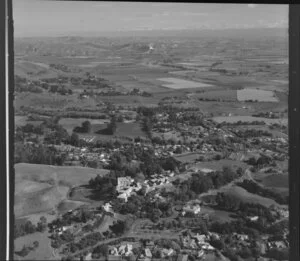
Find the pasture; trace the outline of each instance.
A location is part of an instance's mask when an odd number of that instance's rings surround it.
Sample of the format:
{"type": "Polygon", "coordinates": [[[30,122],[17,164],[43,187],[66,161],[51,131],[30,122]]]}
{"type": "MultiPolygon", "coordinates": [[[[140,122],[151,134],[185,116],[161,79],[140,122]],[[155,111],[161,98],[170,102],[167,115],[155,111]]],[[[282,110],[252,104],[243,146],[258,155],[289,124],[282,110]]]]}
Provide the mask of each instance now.
{"type": "Polygon", "coordinates": [[[170,77],[168,78],[159,78],[158,80],[163,82],[162,86],[173,89],[182,89],[195,88],[210,87],[213,85],[201,82],[190,81],[177,78],[174,78],[170,77]],[[166,82],[168,83],[163,83],[166,82]]]}
{"type": "Polygon", "coordinates": [[[276,123],[280,124],[287,125],[287,118],[281,119],[273,119],[260,117],[246,116],[216,116],[218,117],[213,117],[213,120],[217,122],[218,123],[226,122],[231,123],[236,123],[240,121],[244,122],[263,121],[267,124],[272,124],[276,123]]]}
{"type": "MultiPolygon", "coordinates": [[[[116,131],[114,135],[106,134],[105,131],[107,127],[107,124],[96,124],[92,125],[92,129],[90,133],[78,133],[79,137],[85,139],[93,139],[94,141],[98,140],[102,140],[106,141],[109,140],[122,139],[126,137],[130,139],[134,139],[136,137],[141,137],[145,138],[146,134],[142,131],[141,126],[140,124],[136,122],[120,123],[118,121],[116,131]]],[[[78,124],[77,126],[81,125],[82,124],[78,124]]]]}
{"type": "Polygon", "coordinates": [[[62,202],[67,199],[67,195],[71,187],[87,184],[89,180],[97,175],[104,175],[108,173],[107,170],[78,167],[62,167],[46,165],[20,163],[15,165],[15,204],[14,209],[16,217],[19,217],[37,213],[49,212],[57,207],[62,202]]]}
{"type": "Polygon", "coordinates": [[[266,187],[272,188],[276,188],[289,189],[289,178],[288,174],[269,174],[267,175],[259,174],[254,177],[266,187]]]}
{"type": "Polygon", "coordinates": [[[217,222],[221,223],[230,222],[234,220],[230,215],[231,213],[226,211],[214,209],[207,206],[202,206],[201,209],[201,214],[209,214],[209,216],[212,222],[217,222]]]}
{"type": "Polygon", "coordinates": [[[215,100],[222,101],[237,101],[237,91],[235,90],[214,90],[212,91],[206,91],[202,93],[192,93],[193,97],[201,99],[215,100]]]}
{"type": "Polygon", "coordinates": [[[278,99],[273,91],[270,91],[258,89],[254,89],[246,88],[247,89],[237,90],[237,97],[238,101],[247,101],[249,100],[261,102],[278,102],[278,99]]]}
{"type": "Polygon", "coordinates": [[[31,245],[34,241],[38,241],[40,243],[39,244],[38,248],[33,251],[30,252],[27,256],[23,257],[19,256],[16,253],[15,255],[18,259],[15,260],[55,260],[59,259],[53,255],[53,250],[51,246],[51,241],[49,238],[50,234],[47,232],[42,233],[38,232],[35,233],[27,235],[17,238],[14,242],[14,247],[15,245],[14,251],[15,253],[21,250],[24,245],[31,245]]]}
{"type": "Polygon", "coordinates": [[[107,119],[98,119],[80,118],[62,118],[59,120],[59,124],[63,126],[69,133],[72,133],[73,129],[77,126],[81,126],[81,125],[84,121],[88,121],[93,125],[102,125],[107,123],[110,121],[107,119]]]}
{"type": "Polygon", "coordinates": [[[251,203],[257,203],[262,205],[266,207],[270,207],[271,205],[280,206],[279,204],[272,199],[260,196],[260,195],[253,194],[248,192],[244,189],[238,186],[234,185],[233,186],[229,186],[221,188],[220,191],[220,192],[224,192],[226,194],[231,195],[239,199],[244,202],[251,203]]]}

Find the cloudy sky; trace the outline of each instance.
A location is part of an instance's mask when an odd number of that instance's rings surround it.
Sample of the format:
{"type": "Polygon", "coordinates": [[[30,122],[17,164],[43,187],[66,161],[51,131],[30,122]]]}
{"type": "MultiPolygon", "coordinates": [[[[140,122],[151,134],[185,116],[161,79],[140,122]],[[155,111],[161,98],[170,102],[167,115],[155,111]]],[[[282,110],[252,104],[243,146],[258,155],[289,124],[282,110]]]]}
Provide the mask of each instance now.
{"type": "Polygon", "coordinates": [[[13,0],[13,11],[15,31],[15,36],[47,36],[79,34],[82,32],[90,32],[117,31],[171,29],[214,29],[237,28],[249,28],[282,27],[286,28],[288,25],[288,5],[236,4],[211,4],[189,3],[157,3],[114,2],[58,1],[36,0],[13,0]]]}

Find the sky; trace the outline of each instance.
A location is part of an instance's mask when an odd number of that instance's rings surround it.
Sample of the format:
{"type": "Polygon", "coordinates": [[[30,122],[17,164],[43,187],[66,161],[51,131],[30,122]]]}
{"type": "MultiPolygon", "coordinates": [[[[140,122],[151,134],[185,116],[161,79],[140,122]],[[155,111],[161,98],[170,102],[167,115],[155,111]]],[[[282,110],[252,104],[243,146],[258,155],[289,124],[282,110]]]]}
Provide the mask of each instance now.
{"type": "Polygon", "coordinates": [[[171,30],[194,29],[216,29],[239,28],[288,28],[288,5],[258,4],[224,4],[190,3],[128,2],[78,1],[23,0],[13,0],[13,8],[14,32],[16,37],[23,37],[73,35],[80,35],[81,32],[97,32],[147,30],[171,30]]]}

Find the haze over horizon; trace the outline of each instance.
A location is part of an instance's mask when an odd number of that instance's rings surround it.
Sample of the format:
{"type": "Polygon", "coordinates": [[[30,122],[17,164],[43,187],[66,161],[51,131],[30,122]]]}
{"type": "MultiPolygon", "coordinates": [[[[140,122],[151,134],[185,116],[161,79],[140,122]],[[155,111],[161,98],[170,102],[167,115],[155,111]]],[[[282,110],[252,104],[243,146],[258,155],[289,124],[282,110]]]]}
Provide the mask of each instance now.
{"type": "Polygon", "coordinates": [[[115,32],[140,31],[149,32],[157,30],[214,30],[233,29],[256,28],[288,28],[288,5],[240,4],[211,4],[189,3],[157,3],[145,2],[141,3],[131,2],[97,2],[29,0],[13,0],[14,33],[16,37],[30,37],[71,35],[104,34],[108,32],[115,32]]]}

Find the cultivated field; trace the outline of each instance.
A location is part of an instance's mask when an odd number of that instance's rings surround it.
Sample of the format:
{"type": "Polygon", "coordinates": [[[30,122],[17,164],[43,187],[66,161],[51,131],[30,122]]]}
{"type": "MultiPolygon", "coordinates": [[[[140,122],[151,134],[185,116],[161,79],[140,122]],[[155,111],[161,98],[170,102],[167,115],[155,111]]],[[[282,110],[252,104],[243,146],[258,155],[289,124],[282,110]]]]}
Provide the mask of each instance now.
{"type": "Polygon", "coordinates": [[[214,100],[223,101],[237,101],[237,91],[235,90],[217,90],[215,91],[206,91],[202,93],[194,93],[193,92],[192,97],[196,97],[202,99],[214,100]]]}
{"type": "Polygon", "coordinates": [[[162,84],[162,86],[173,89],[183,89],[194,88],[211,87],[212,85],[205,83],[191,81],[175,78],[169,77],[171,78],[161,78],[157,79],[163,82],[169,82],[166,84],[162,84]]]}
{"type": "Polygon", "coordinates": [[[278,102],[278,98],[276,96],[274,92],[270,91],[263,90],[251,89],[247,88],[247,89],[238,90],[237,93],[237,97],[238,101],[245,101],[249,100],[263,102],[278,102]]]}
{"type": "Polygon", "coordinates": [[[272,124],[276,123],[280,124],[287,125],[287,120],[286,118],[282,119],[273,119],[260,117],[244,116],[219,116],[217,117],[213,117],[213,120],[219,123],[225,122],[232,123],[236,123],[240,121],[244,122],[263,121],[267,124],[272,124]]]}
{"type": "Polygon", "coordinates": [[[84,121],[88,121],[93,125],[98,125],[103,126],[103,124],[105,124],[109,122],[109,120],[105,119],[98,119],[80,118],[63,118],[59,120],[59,124],[60,124],[70,133],[72,133],[73,129],[77,126],[81,126],[81,125],[84,121]]]}

